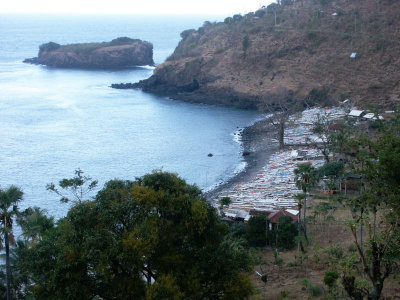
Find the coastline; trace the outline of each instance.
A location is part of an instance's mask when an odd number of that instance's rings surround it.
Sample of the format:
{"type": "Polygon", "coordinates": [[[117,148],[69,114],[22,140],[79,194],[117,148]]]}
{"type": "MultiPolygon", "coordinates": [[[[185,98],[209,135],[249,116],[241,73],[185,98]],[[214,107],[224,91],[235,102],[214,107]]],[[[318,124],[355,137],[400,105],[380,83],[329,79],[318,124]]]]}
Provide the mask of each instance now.
{"type": "Polygon", "coordinates": [[[324,164],[324,158],[317,146],[321,142],[319,136],[313,133],[313,122],[322,116],[329,121],[337,120],[342,118],[347,114],[342,107],[328,107],[324,108],[314,107],[290,116],[285,131],[285,149],[279,151],[277,141],[271,138],[275,131],[266,118],[244,129],[242,134],[243,150],[251,152],[246,159],[248,165],[244,171],[205,195],[212,205],[218,206],[217,200],[223,196],[229,196],[232,201],[230,208],[244,210],[258,209],[266,210],[293,209],[297,204],[295,195],[301,192],[296,185],[293,170],[301,163],[307,162],[318,168],[324,164]]]}
{"type": "Polygon", "coordinates": [[[249,153],[243,156],[244,162],[246,162],[246,166],[243,170],[229,178],[228,180],[206,192],[202,194],[211,204],[215,204],[215,199],[226,191],[231,189],[236,185],[250,180],[255,177],[260,170],[267,164],[271,155],[279,150],[279,145],[276,139],[274,139],[274,128],[270,126],[266,116],[262,119],[257,121],[253,124],[243,128],[239,133],[242,146],[242,153],[249,153]]]}

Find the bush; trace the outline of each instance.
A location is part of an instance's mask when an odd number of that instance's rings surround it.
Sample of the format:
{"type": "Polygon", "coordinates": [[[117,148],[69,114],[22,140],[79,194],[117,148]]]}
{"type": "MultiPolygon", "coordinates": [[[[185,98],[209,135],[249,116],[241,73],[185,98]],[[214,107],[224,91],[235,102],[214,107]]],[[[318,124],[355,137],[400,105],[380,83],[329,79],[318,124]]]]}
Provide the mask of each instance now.
{"type": "Polygon", "coordinates": [[[61,45],[54,42],[48,42],[50,43],[46,43],[39,46],[39,55],[43,52],[48,52],[53,51],[61,47],[61,45]]]}
{"type": "Polygon", "coordinates": [[[180,35],[183,40],[185,39],[193,33],[196,31],[193,29],[187,29],[189,30],[184,30],[183,33],[182,31],[180,35]]]}
{"type": "Polygon", "coordinates": [[[235,22],[239,21],[243,19],[243,16],[239,14],[237,14],[233,16],[233,21],[235,22]]]}
{"type": "Polygon", "coordinates": [[[117,45],[121,45],[130,44],[136,41],[139,41],[137,40],[126,37],[119,37],[117,38],[112,40],[110,43],[111,46],[117,45]]]}
{"type": "Polygon", "coordinates": [[[248,243],[252,246],[265,246],[267,240],[266,237],[266,217],[258,215],[256,216],[251,216],[248,223],[248,227],[246,236],[248,243]]]}
{"type": "Polygon", "coordinates": [[[295,224],[292,224],[292,218],[289,216],[281,216],[276,227],[276,236],[277,246],[286,249],[292,249],[295,245],[295,238],[297,235],[297,228],[295,224]]]}
{"type": "Polygon", "coordinates": [[[245,237],[247,231],[245,225],[244,226],[243,222],[239,222],[234,224],[230,227],[230,232],[232,233],[233,237],[238,238],[245,237]]]}
{"type": "Polygon", "coordinates": [[[311,281],[307,279],[304,279],[299,283],[304,286],[305,289],[309,292],[312,297],[318,297],[322,295],[323,291],[320,285],[313,285],[311,281]]]}
{"type": "Polygon", "coordinates": [[[313,88],[310,92],[307,98],[307,101],[310,106],[313,106],[319,104],[324,104],[327,102],[328,102],[329,89],[328,87],[324,87],[321,89],[313,88]]]}
{"type": "Polygon", "coordinates": [[[246,52],[250,46],[251,44],[251,43],[248,36],[245,36],[242,41],[243,50],[246,54],[246,52]]]}
{"type": "Polygon", "coordinates": [[[265,9],[260,9],[255,12],[255,16],[259,17],[263,17],[266,13],[265,9]]]}
{"type": "Polygon", "coordinates": [[[325,275],[323,280],[324,284],[328,286],[329,289],[332,289],[336,284],[336,282],[339,277],[338,272],[335,270],[329,270],[325,272],[325,275]]]}

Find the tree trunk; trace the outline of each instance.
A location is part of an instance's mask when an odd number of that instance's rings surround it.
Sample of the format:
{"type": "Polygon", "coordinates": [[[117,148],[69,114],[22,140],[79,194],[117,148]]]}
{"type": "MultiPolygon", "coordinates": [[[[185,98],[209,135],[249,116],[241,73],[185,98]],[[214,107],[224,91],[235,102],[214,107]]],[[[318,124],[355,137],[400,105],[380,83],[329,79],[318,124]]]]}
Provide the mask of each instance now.
{"type": "Polygon", "coordinates": [[[351,299],[356,300],[362,300],[364,299],[364,295],[363,294],[360,290],[355,287],[355,277],[353,276],[345,276],[345,274],[342,278],[342,283],[345,290],[351,299]]]}
{"type": "Polygon", "coordinates": [[[281,119],[279,126],[278,133],[279,145],[279,149],[284,149],[285,145],[284,142],[284,138],[285,122],[282,120],[281,119]]]}
{"type": "Polygon", "coordinates": [[[380,299],[381,293],[383,288],[383,284],[374,284],[373,287],[372,291],[370,292],[368,296],[368,300],[376,300],[380,299]]]}
{"type": "Polygon", "coordinates": [[[303,218],[304,236],[305,238],[308,243],[307,231],[306,218],[307,201],[307,195],[305,191],[304,205],[303,212],[304,213],[303,218]]]}
{"type": "Polygon", "coordinates": [[[11,275],[10,264],[9,245],[9,241],[8,234],[9,233],[5,232],[5,242],[6,260],[6,272],[7,290],[7,300],[11,300],[11,275]]]}

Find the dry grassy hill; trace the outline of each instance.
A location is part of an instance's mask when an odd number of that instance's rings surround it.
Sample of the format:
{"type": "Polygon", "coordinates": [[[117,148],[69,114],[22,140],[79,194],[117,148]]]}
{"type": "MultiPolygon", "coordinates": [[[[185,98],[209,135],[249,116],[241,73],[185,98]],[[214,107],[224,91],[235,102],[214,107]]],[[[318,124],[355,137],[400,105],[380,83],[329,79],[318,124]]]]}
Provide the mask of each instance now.
{"type": "Polygon", "coordinates": [[[307,100],[310,105],[314,102],[345,99],[349,97],[360,106],[375,106],[379,108],[398,106],[400,102],[400,1],[392,0],[288,0],[279,5],[274,4],[244,16],[236,15],[218,23],[205,22],[198,30],[187,30],[181,33],[182,39],[175,51],[165,62],[157,67],[153,76],[137,85],[147,91],[167,93],[174,98],[207,103],[241,107],[263,109],[266,103],[274,102],[281,98],[291,101],[307,100]],[[351,53],[356,53],[356,58],[350,58],[351,53]]]}

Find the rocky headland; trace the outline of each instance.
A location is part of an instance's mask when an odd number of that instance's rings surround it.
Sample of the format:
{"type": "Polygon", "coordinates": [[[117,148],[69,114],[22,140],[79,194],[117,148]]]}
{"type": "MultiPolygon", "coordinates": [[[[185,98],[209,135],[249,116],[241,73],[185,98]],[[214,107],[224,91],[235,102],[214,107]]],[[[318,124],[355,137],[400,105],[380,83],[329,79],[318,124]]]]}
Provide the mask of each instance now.
{"type": "Polygon", "coordinates": [[[153,56],[153,46],[151,43],[137,39],[131,39],[126,37],[122,37],[113,40],[110,42],[61,45],[51,42],[44,44],[39,47],[38,57],[23,60],[26,63],[39,64],[53,67],[66,68],[94,68],[98,69],[109,68],[119,68],[135,66],[150,65],[154,65],[153,56]]]}
{"type": "Polygon", "coordinates": [[[140,88],[146,91],[165,94],[173,98],[187,101],[263,110],[268,106],[283,100],[294,103],[302,102],[307,105],[326,105],[349,98],[358,106],[373,106],[377,108],[398,106],[400,99],[400,40],[397,35],[400,30],[400,20],[397,15],[400,10],[400,2],[389,0],[377,1],[373,0],[357,1],[352,0],[320,1],[310,0],[294,1],[288,0],[275,3],[247,15],[236,15],[217,23],[205,22],[203,26],[196,30],[192,29],[181,32],[182,39],[172,55],[162,64],[158,66],[150,78],[133,84],[114,84],[114,88],[140,88]]]}

